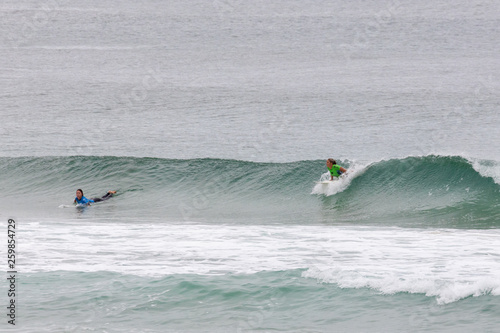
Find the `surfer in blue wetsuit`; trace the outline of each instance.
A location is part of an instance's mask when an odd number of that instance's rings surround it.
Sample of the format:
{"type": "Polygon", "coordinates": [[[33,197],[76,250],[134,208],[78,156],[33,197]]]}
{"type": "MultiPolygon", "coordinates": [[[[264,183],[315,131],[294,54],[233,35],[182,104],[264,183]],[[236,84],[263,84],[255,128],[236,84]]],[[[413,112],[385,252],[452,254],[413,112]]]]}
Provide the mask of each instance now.
{"type": "Polygon", "coordinates": [[[337,164],[335,160],[331,158],[329,158],[326,163],[328,169],[331,175],[331,179],[329,180],[333,180],[334,177],[338,177],[348,171],[344,168],[338,165],[337,164]]]}
{"type": "Polygon", "coordinates": [[[108,199],[112,197],[116,192],[117,191],[108,191],[107,194],[100,198],[97,198],[89,199],[83,196],[83,191],[79,188],[76,192],[76,196],[74,200],[74,203],[78,204],[89,205],[92,203],[103,201],[108,199]]]}

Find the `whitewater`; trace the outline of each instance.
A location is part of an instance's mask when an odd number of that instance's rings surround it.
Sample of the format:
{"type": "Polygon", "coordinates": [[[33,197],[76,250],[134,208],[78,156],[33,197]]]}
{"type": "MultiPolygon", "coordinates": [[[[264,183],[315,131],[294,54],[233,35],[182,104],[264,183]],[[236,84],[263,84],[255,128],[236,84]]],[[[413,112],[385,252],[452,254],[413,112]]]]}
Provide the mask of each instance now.
{"type": "Polygon", "coordinates": [[[16,327],[8,323],[4,311],[0,331],[52,332],[497,332],[500,324],[500,155],[498,5],[490,1],[352,1],[348,3],[307,1],[133,1],[45,2],[8,0],[0,3],[0,92],[0,218],[4,232],[0,246],[5,277],[9,277],[7,223],[16,223],[16,296],[8,296],[9,279],[0,279],[0,305],[16,300],[16,327]],[[327,178],[326,158],[333,158],[349,172],[329,186],[316,183],[327,178]],[[79,187],[88,199],[116,190],[112,199],[80,208],[72,204],[79,187]]]}

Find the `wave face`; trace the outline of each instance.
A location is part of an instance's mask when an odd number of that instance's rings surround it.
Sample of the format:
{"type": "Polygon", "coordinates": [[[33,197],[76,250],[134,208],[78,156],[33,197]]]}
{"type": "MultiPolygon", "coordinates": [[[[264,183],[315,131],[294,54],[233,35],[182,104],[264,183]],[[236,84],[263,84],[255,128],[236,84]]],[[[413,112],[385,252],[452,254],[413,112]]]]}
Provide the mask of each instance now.
{"type": "Polygon", "coordinates": [[[323,160],[301,161],[290,163],[258,163],[234,160],[204,159],[175,160],[171,159],[119,157],[38,157],[0,158],[0,197],[3,208],[28,210],[41,217],[52,214],[53,207],[71,207],[76,188],[83,188],[86,197],[102,196],[107,190],[115,189],[119,193],[113,200],[95,205],[105,214],[111,214],[116,217],[129,217],[146,216],[167,221],[198,221],[219,223],[360,224],[372,224],[414,227],[500,228],[500,188],[498,176],[499,163],[494,161],[473,161],[457,156],[431,156],[386,160],[365,164],[348,161],[338,162],[350,170],[347,177],[329,185],[317,185],[316,181],[325,177],[326,166],[323,160]]]}
{"type": "Polygon", "coordinates": [[[328,185],[331,187],[323,192],[327,195],[332,193],[332,186],[334,195],[323,198],[326,206],[335,211],[345,213],[346,218],[352,217],[358,220],[386,219],[404,221],[405,225],[426,226],[430,222],[435,226],[476,227],[495,227],[500,225],[500,199],[499,186],[492,177],[482,175],[496,166],[493,162],[472,162],[460,157],[425,156],[427,157],[411,157],[378,162],[355,170],[353,179],[345,179],[336,184],[328,185]],[[338,193],[338,187],[342,192],[338,193]]]}

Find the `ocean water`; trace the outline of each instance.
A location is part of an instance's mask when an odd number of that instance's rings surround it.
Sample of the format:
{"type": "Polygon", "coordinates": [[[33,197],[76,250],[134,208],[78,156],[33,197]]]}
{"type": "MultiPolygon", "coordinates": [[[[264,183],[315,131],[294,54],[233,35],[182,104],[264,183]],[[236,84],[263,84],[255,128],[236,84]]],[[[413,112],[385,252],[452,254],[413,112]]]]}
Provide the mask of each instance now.
{"type": "Polygon", "coordinates": [[[8,279],[1,279],[3,313],[0,331],[57,332],[499,332],[500,322],[500,54],[499,5],[494,1],[294,1],[98,1],[3,1],[0,5],[0,115],[0,215],[5,234],[1,248],[7,278],[7,219],[16,220],[16,326],[7,323],[8,279]],[[316,183],[328,177],[325,160],[333,156],[350,173],[328,186],[316,183]],[[114,198],[85,208],[72,205],[78,187],[91,199],[116,189],[114,198]]]}

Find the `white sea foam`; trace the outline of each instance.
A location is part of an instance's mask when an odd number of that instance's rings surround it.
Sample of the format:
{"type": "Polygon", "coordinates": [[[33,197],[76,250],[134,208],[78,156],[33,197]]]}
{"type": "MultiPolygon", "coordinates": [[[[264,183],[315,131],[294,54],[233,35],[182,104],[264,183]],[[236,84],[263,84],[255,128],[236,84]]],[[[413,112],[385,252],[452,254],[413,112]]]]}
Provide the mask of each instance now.
{"type": "Polygon", "coordinates": [[[470,158],[469,160],[475,170],[485,177],[491,177],[495,182],[496,183],[500,185],[500,164],[496,161],[476,159],[470,158]]]}
{"type": "Polygon", "coordinates": [[[354,227],[292,226],[237,226],[185,224],[181,225],[143,224],[139,225],[127,224],[92,223],[83,225],[78,222],[64,224],[43,222],[39,223],[24,223],[18,237],[21,250],[19,270],[25,273],[62,270],[73,271],[108,271],[144,276],[161,276],[173,274],[251,274],[262,271],[277,271],[304,268],[303,277],[316,279],[323,283],[333,283],[343,288],[372,288],[386,294],[403,292],[424,294],[442,303],[453,302],[466,297],[488,294],[500,296],[500,230],[479,230],[471,231],[440,229],[436,230],[354,227]]]}

